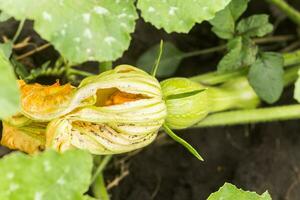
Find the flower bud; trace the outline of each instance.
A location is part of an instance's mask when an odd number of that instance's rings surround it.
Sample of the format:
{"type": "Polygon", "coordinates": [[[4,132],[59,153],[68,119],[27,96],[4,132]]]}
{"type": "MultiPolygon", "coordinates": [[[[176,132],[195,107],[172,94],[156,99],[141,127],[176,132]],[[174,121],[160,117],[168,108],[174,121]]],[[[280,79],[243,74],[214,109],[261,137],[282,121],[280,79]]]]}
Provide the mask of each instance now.
{"type": "Polygon", "coordinates": [[[191,126],[206,117],[209,112],[209,101],[206,89],[203,85],[192,81],[186,78],[171,78],[161,82],[162,91],[167,108],[168,115],[166,119],[166,123],[170,128],[175,129],[183,129],[191,126]]]}

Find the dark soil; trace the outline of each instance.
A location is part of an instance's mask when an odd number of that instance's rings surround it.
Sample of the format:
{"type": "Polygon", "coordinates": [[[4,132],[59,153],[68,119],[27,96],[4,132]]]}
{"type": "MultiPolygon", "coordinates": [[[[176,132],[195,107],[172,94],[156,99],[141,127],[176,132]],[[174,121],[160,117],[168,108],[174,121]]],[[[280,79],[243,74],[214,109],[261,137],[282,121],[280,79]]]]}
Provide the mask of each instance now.
{"type": "Polygon", "coordinates": [[[227,127],[181,131],[183,137],[198,149],[204,157],[205,161],[201,162],[194,158],[184,149],[176,143],[166,144],[155,143],[132,158],[129,162],[129,168],[130,174],[116,187],[112,191],[112,200],[149,200],[153,199],[162,200],[199,200],[206,199],[210,193],[215,191],[226,182],[231,182],[244,189],[256,191],[262,193],[268,189],[274,200],[283,200],[287,199],[294,200],[300,199],[299,169],[300,165],[300,125],[298,121],[292,121],[290,122],[277,122],[265,124],[246,126],[227,127]]]}
{"type": "MultiPolygon", "coordinates": [[[[129,174],[110,190],[113,200],[201,200],[206,198],[226,182],[231,182],[244,189],[256,191],[261,194],[267,189],[274,200],[300,200],[300,121],[289,121],[287,122],[277,122],[251,125],[176,131],[199,151],[206,161],[201,162],[192,156],[181,146],[164,136],[138,153],[129,157],[123,156],[115,157],[114,162],[107,168],[106,177],[108,183],[121,175],[120,168],[128,168],[129,174]]],[[[174,42],[182,51],[192,51],[212,47],[224,43],[212,34],[208,22],[195,26],[189,34],[172,34],[168,35],[139,19],[130,49],[116,63],[122,63],[135,64],[137,57],[154,44],[158,43],[162,39],[174,42]]],[[[214,69],[223,52],[197,57],[184,60],[177,72],[176,76],[190,76],[214,69]]],[[[261,13],[271,14],[273,23],[283,16],[277,9],[260,0],[252,0],[245,16],[261,13]]],[[[52,47],[36,54],[27,60],[29,66],[34,67],[38,66],[47,60],[57,58],[57,54],[52,47]]],[[[282,19],[274,34],[296,34],[297,30],[295,25],[287,19],[282,19]]],[[[4,25],[0,25],[0,35],[12,36],[17,25],[13,20],[4,25]]],[[[33,34],[33,40],[39,47],[43,42],[31,29],[32,24],[28,22],[20,38],[33,34]]],[[[263,48],[274,50],[279,50],[288,44],[283,43],[264,47],[263,48]]],[[[287,91],[280,103],[290,103],[291,92],[287,91]]],[[[4,147],[0,147],[0,156],[8,152],[4,147]]],[[[300,9],[299,0],[293,0],[292,4],[300,9]]],[[[30,50],[25,48],[24,52],[30,50]]]]}

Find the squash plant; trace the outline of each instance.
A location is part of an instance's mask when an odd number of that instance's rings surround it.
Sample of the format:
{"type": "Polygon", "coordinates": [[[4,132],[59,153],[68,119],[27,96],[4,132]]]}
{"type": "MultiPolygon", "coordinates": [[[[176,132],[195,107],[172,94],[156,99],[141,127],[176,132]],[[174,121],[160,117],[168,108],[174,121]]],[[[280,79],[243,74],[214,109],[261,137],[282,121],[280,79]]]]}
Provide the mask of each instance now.
{"type": "MultiPolygon", "coordinates": [[[[169,0],[80,0],[76,1],[66,0],[0,0],[0,20],[4,21],[12,17],[20,21],[19,26],[13,38],[4,38],[0,48],[0,108],[0,115],[3,125],[1,144],[30,154],[12,153],[0,160],[0,169],[4,175],[0,179],[0,199],[104,199],[108,199],[102,174],[112,155],[137,150],[151,143],[162,128],[172,138],[184,146],[199,160],[204,160],[193,147],[173,132],[173,130],[191,128],[300,118],[300,106],[296,105],[258,108],[263,101],[271,105],[279,99],[285,87],[296,82],[295,97],[299,102],[300,96],[300,80],[296,81],[300,65],[300,50],[283,54],[263,51],[259,46],[262,39],[273,31],[273,25],[269,22],[268,15],[260,14],[243,18],[242,15],[247,8],[248,0],[189,0],[185,1],[169,0]],[[196,23],[207,21],[212,25],[212,33],[226,41],[226,45],[203,51],[183,52],[171,43],[158,44],[147,51],[137,60],[137,67],[121,65],[112,69],[109,64],[120,57],[129,45],[138,15],[138,8],[144,20],[169,33],[173,32],[188,33],[196,23]],[[26,20],[33,20],[35,31],[49,43],[39,49],[46,48],[51,45],[61,54],[55,64],[48,62],[38,69],[30,70],[18,61],[24,57],[16,55],[14,48],[19,45],[17,40],[26,20]],[[178,77],[168,78],[160,82],[155,77],[169,77],[173,75],[182,59],[211,52],[217,50],[226,50],[224,57],[220,60],[216,71],[187,78],[178,77]],[[41,75],[51,75],[64,76],[70,83],[61,86],[59,82],[49,86],[33,83],[41,75]],[[100,61],[100,69],[108,69],[98,75],[76,69],[75,66],[86,61],[100,61]],[[86,77],[77,86],[70,84],[78,81],[77,75],[86,77]],[[94,169],[92,153],[94,156],[94,169]]],[[[267,200],[272,199],[267,191],[261,195],[241,190],[230,184],[226,183],[220,190],[209,196],[207,200],[226,199],[256,199],[267,200]]],[[[299,24],[299,13],[281,0],[268,0],[280,8],[295,22],[299,24]]]]}

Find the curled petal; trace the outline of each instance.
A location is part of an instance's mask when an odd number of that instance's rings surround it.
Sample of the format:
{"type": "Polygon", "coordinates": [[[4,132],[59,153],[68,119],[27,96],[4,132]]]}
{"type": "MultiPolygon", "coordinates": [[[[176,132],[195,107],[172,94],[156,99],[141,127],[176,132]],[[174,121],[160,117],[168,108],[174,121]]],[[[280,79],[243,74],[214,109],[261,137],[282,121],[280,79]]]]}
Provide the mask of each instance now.
{"type": "Polygon", "coordinates": [[[21,103],[22,113],[29,118],[34,120],[41,121],[50,121],[50,120],[61,116],[66,114],[77,107],[85,105],[94,103],[93,98],[87,99],[77,103],[78,104],[72,104],[73,96],[76,90],[76,89],[69,84],[63,85],[61,86],[58,82],[50,86],[42,85],[37,83],[33,84],[26,84],[22,79],[19,83],[21,94],[21,103]]]}
{"type": "Polygon", "coordinates": [[[32,123],[28,124],[25,126],[17,127],[10,124],[6,122],[3,122],[3,131],[2,135],[1,144],[2,145],[9,147],[11,149],[16,149],[31,154],[39,151],[44,149],[45,147],[45,130],[46,124],[38,123],[32,123]]]}

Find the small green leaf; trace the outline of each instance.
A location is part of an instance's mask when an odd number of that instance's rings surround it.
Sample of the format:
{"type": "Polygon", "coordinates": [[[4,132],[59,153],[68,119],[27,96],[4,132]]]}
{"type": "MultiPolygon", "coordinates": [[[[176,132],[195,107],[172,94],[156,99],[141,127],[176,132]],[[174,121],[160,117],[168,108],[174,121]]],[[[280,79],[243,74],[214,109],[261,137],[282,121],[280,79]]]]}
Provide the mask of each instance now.
{"type": "Polygon", "coordinates": [[[209,21],[213,26],[212,31],[219,37],[225,39],[230,39],[234,37],[235,31],[235,22],[241,15],[246,9],[249,0],[232,0],[229,5],[228,4],[224,10],[219,11],[213,19],[209,21]]]}
{"type": "Polygon", "coordinates": [[[84,199],[83,195],[88,189],[90,181],[92,168],[92,157],[89,153],[79,150],[72,150],[64,153],[60,153],[52,151],[48,151],[32,156],[26,155],[22,153],[12,153],[0,160],[0,170],[2,174],[0,177],[0,200],[31,200],[35,199],[52,200],[58,199],[71,200],[80,200],[84,199]]]}
{"type": "Polygon", "coordinates": [[[236,37],[228,42],[228,47],[229,51],[222,59],[219,63],[218,66],[218,71],[222,72],[226,72],[231,71],[247,66],[249,66],[255,62],[257,53],[258,52],[258,48],[255,44],[250,38],[246,37],[236,37]]]}
{"type": "Polygon", "coordinates": [[[231,0],[187,0],[183,1],[173,0],[164,1],[160,0],[139,0],[137,5],[141,12],[142,17],[147,21],[151,23],[158,28],[164,28],[168,33],[173,32],[182,32],[186,33],[193,27],[195,23],[200,23],[205,20],[209,20],[214,17],[215,13],[225,8],[225,7],[231,0]]]}
{"type": "Polygon", "coordinates": [[[253,64],[256,60],[257,55],[258,51],[258,46],[248,37],[242,37],[242,44],[241,59],[241,63],[242,67],[249,66],[253,64]]]}
{"type": "Polygon", "coordinates": [[[246,36],[253,37],[257,36],[258,37],[262,37],[269,33],[273,31],[273,26],[270,22],[269,24],[269,16],[264,14],[259,14],[261,15],[253,15],[247,18],[243,19],[238,23],[237,28],[238,34],[246,36]]]}
{"type": "Polygon", "coordinates": [[[262,194],[263,195],[258,195],[257,193],[253,192],[245,191],[241,189],[239,189],[235,186],[229,183],[225,183],[217,192],[213,193],[209,196],[207,200],[271,200],[271,197],[267,191],[262,194]]]}
{"type": "Polygon", "coordinates": [[[222,58],[217,67],[218,69],[218,71],[222,72],[231,71],[237,69],[241,67],[241,59],[240,59],[242,48],[242,39],[240,36],[229,41],[228,46],[229,52],[222,58]]]}
{"type": "Polygon", "coordinates": [[[37,1],[35,0],[0,0],[0,9],[19,20],[26,18],[34,20],[34,28],[42,37],[50,42],[65,58],[73,63],[80,63],[88,60],[107,61],[111,61],[121,56],[124,51],[129,47],[131,37],[130,33],[134,31],[137,14],[134,4],[134,0],[121,1],[103,0],[99,1],[91,0],[76,1],[76,3],[72,0],[50,0],[52,1],[42,0],[37,1]]]}
{"type": "Polygon", "coordinates": [[[273,103],[279,99],[283,90],[284,85],[283,76],[284,72],[283,67],[284,62],[281,54],[277,53],[269,52],[261,53],[256,61],[250,68],[249,72],[248,77],[250,84],[261,99],[262,99],[268,103],[273,103]]]}
{"type": "Polygon", "coordinates": [[[233,18],[235,21],[238,20],[241,15],[246,11],[248,4],[250,0],[232,0],[229,5],[230,10],[231,12],[231,16],[232,14],[233,18]]]}
{"type": "Polygon", "coordinates": [[[229,8],[219,11],[215,18],[212,19],[214,20],[210,20],[210,23],[213,25],[212,30],[219,38],[226,39],[230,39],[234,37],[235,29],[235,22],[229,8]]]}
{"type": "Polygon", "coordinates": [[[203,159],[195,149],[187,142],[178,136],[165,124],[164,123],[163,127],[166,133],[173,139],[177,142],[184,146],[184,147],[198,159],[202,161],[203,161],[203,159]]]}
{"type": "MultiPolygon", "coordinates": [[[[156,76],[159,77],[168,77],[174,74],[179,66],[180,63],[184,56],[184,53],[178,49],[175,45],[169,42],[165,42],[163,46],[163,49],[162,54],[160,60],[159,67],[156,76]]],[[[138,67],[150,73],[160,51],[160,44],[157,44],[148,50],[138,59],[137,63],[137,67],[138,67]]]]}
{"type": "Polygon", "coordinates": [[[14,73],[13,68],[10,63],[7,57],[2,49],[0,49],[0,74],[1,72],[0,81],[0,119],[6,118],[14,114],[19,111],[20,95],[19,89],[17,83],[14,73]]]}

